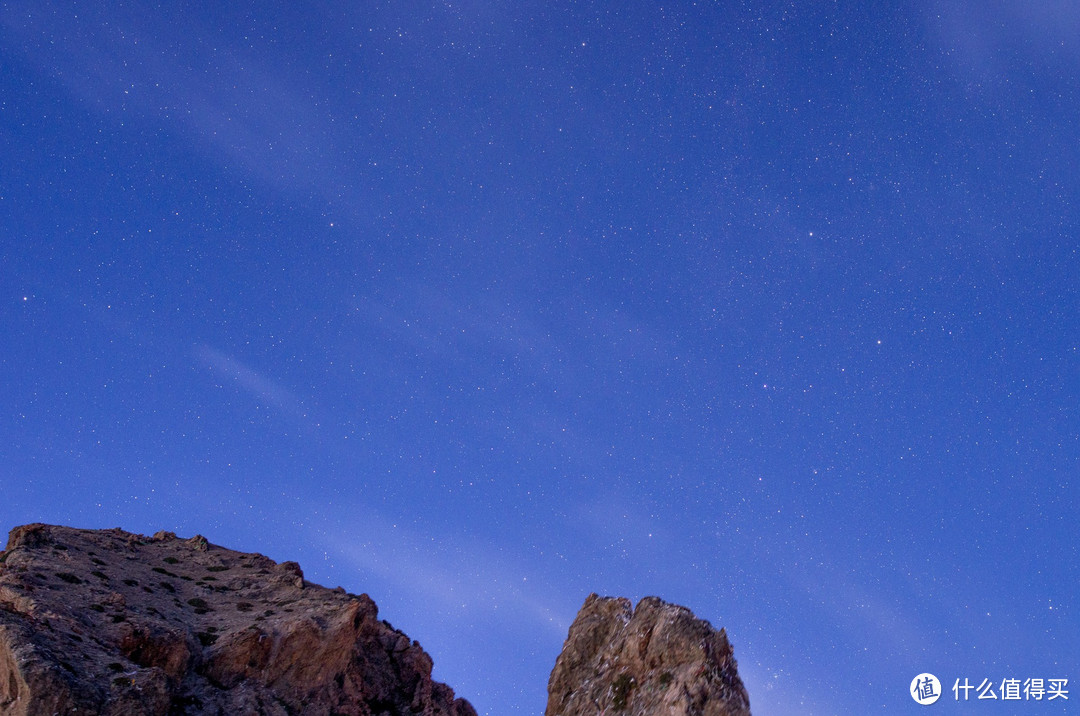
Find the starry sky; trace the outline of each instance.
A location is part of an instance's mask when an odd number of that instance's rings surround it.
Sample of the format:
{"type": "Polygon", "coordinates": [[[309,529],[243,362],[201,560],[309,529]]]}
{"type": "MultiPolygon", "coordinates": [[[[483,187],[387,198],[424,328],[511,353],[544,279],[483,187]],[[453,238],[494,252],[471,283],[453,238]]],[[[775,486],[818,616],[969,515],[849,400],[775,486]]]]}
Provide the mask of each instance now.
{"type": "Polygon", "coordinates": [[[661,596],[728,630],[756,714],[922,713],[907,689],[921,671],[942,679],[941,713],[1061,713],[1080,700],[1080,486],[1080,10],[1068,1],[972,0],[873,3],[490,1],[100,3],[5,0],[0,17],[0,531],[31,521],[207,536],[213,543],[301,563],[310,581],[372,595],[384,617],[422,643],[441,678],[486,715],[542,713],[548,674],[586,595],[661,596]],[[1070,678],[1071,701],[955,703],[950,685],[959,679],[1070,678]]]}

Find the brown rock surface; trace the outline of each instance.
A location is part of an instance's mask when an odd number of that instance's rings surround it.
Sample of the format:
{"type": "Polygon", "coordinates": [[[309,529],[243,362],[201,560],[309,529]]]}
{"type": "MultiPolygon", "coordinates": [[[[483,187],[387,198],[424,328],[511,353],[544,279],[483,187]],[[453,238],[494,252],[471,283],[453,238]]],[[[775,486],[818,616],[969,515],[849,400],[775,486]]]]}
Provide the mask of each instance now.
{"type": "Polygon", "coordinates": [[[431,680],[432,661],[417,643],[378,618],[376,604],[366,595],[357,596],[307,583],[296,562],[278,564],[264,556],[225,550],[198,536],[186,540],[164,532],[149,537],[113,530],[86,530],[35,524],[12,529],[5,552],[0,553],[0,715],[79,714],[316,714],[476,716],[473,707],[445,685],[431,680]]]}
{"type": "Polygon", "coordinates": [[[646,597],[633,609],[630,601],[622,598],[603,598],[590,594],[570,628],[568,637],[549,680],[546,716],[590,716],[620,714],[636,716],[750,716],[748,695],[738,675],[736,661],[724,630],[717,631],[684,607],[668,604],[655,597],[646,597]]]}

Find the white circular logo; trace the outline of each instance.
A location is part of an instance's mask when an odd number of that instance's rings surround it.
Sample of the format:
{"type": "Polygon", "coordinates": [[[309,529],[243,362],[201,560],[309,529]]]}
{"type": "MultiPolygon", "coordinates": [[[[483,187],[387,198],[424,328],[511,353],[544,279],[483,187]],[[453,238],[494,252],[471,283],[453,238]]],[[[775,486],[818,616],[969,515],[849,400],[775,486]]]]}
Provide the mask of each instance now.
{"type": "Polygon", "coordinates": [[[929,673],[923,673],[916,676],[911,682],[910,691],[913,699],[918,703],[922,705],[927,705],[935,703],[941,695],[941,684],[937,677],[929,673]]]}

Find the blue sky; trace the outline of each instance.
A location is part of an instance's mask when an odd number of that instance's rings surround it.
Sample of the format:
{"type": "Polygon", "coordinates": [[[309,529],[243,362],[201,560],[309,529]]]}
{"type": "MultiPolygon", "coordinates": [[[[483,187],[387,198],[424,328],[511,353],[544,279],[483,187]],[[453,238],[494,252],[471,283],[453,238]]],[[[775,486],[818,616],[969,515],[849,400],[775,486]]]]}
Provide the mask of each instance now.
{"type": "MultiPolygon", "coordinates": [[[[309,580],[371,594],[385,617],[431,651],[437,675],[487,714],[535,714],[543,710],[547,677],[577,608],[590,592],[677,601],[729,632],[755,714],[917,713],[907,685],[924,670],[943,680],[1080,679],[1077,510],[1080,457],[1079,143],[1080,14],[1068,2],[1002,3],[501,3],[210,3],[0,3],[0,391],[0,527],[35,521],[205,535],[216,544],[300,561],[309,580]]],[[[957,704],[948,690],[939,711],[1062,713],[1071,701],[957,704]]]]}

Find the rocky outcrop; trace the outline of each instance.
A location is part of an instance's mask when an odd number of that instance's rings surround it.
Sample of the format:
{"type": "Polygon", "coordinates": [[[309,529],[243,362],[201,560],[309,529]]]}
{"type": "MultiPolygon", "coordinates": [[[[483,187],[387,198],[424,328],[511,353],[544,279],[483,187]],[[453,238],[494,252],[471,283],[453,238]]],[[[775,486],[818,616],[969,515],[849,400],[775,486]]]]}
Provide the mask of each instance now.
{"type": "Polygon", "coordinates": [[[604,598],[590,594],[576,618],[549,680],[546,716],[590,716],[618,714],[634,716],[750,716],[748,695],[738,675],[736,661],[724,630],[717,631],[686,608],[668,604],[655,597],[646,597],[635,608],[624,598],[604,598]]]}
{"type": "Polygon", "coordinates": [[[199,536],[184,540],[169,532],[147,537],[119,530],[85,530],[36,524],[15,528],[0,559],[0,714],[16,716],[46,714],[297,714],[475,716],[475,710],[448,687],[431,679],[432,661],[419,644],[379,619],[375,603],[366,595],[353,595],[306,582],[298,564],[222,549],[199,536]]]}

